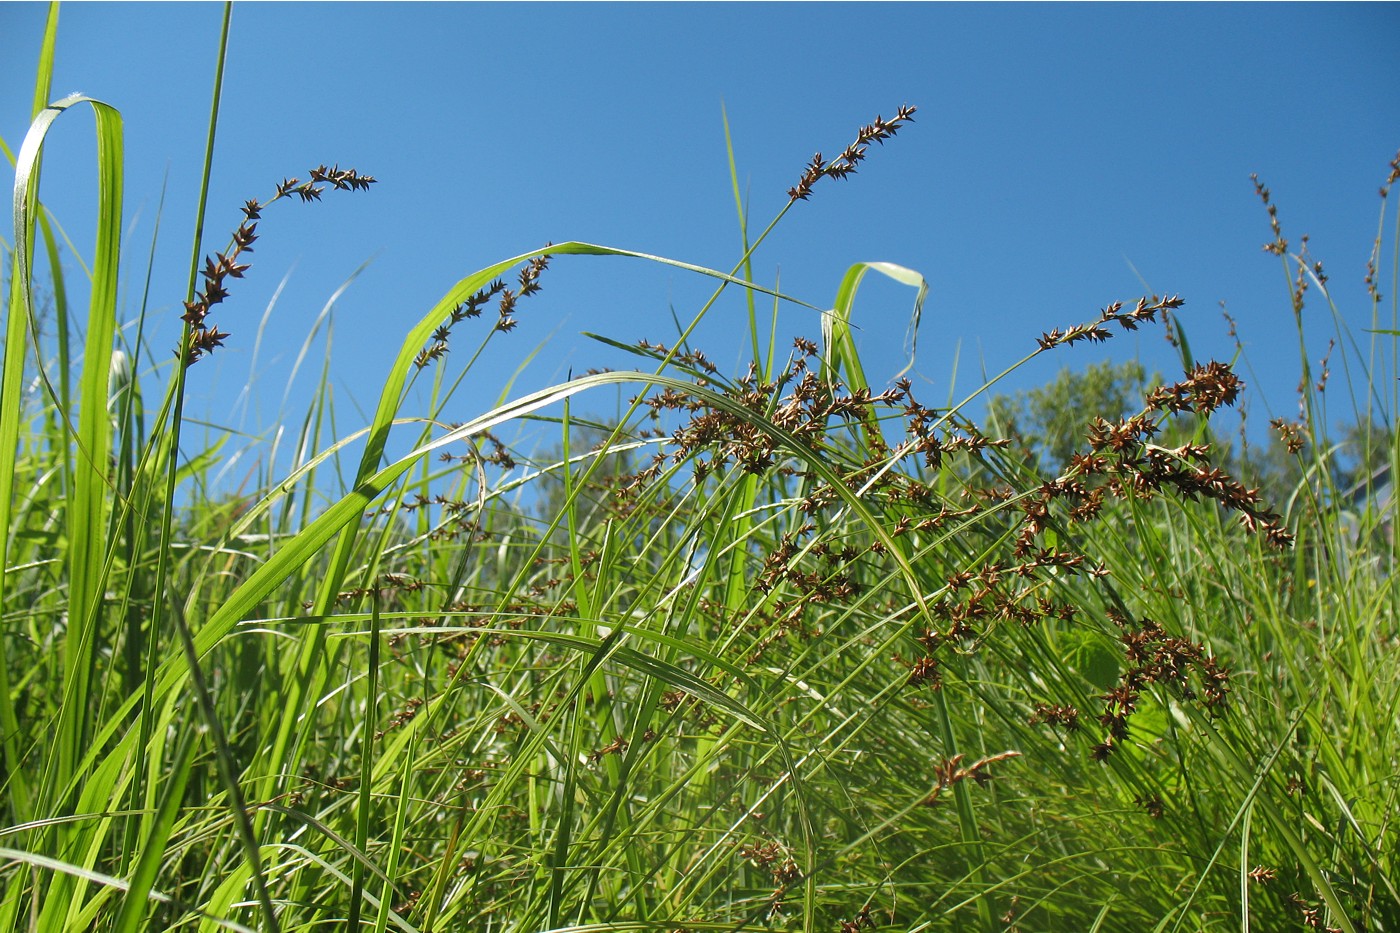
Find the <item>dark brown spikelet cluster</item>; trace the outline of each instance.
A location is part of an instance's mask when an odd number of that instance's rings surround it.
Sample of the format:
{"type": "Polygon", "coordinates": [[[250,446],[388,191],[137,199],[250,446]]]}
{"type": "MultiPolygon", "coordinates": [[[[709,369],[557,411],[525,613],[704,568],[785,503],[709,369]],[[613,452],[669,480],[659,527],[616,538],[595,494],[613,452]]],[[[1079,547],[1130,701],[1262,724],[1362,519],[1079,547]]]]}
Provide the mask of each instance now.
{"type": "Polygon", "coordinates": [[[541,291],[540,278],[549,265],[550,255],[544,254],[531,259],[518,271],[516,289],[508,288],[503,281],[497,280],[470,296],[451,311],[447,319],[432,335],[432,342],[415,357],[415,366],[420,369],[448,354],[450,337],[454,327],[464,320],[479,317],[484,307],[494,300],[497,304],[497,319],[492,331],[510,332],[516,325],[515,315],[520,300],[541,291]]]}
{"type": "Polygon", "coordinates": [[[226,279],[242,278],[250,265],[237,261],[246,253],[251,253],[257,237],[256,228],[263,208],[280,199],[296,196],[304,203],[319,200],[325,187],[350,191],[365,190],[377,180],[371,176],[359,174],[356,170],[321,165],[309,170],[309,181],[303,182],[296,178],[284,179],[277,187],[275,196],[264,204],[249,199],[241,209],[246,218],[233,234],[230,248],[207,258],[202,272],[203,288],[194,300],[184,302],[183,321],[189,325],[189,337],[183,353],[184,364],[189,366],[222,345],[228,334],[206,320],[212,308],[229,296],[226,279]]]}
{"type": "MultiPolygon", "coordinates": [[[[1042,545],[1044,532],[1094,521],[1110,499],[1148,498],[1165,491],[1188,500],[1207,499],[1238,513],[1244,526],[1280,548],[1293,541],[1279,517],[1265,508],[1257,495],[1211,465],[1205,444],[1166,448],[1151,443],[1163,419],[1181,411],[1208,415],[1235,402],[1243,386],[1228,366],[1215,362],[1198,364],[1179,382],[1152,390],[1141,414],[1118,421],[1094,420],[1088,432],[1089,450],[1074,457],[1066,474],[1019,492],[1001,487],[968,488],[969,506],[955,509],[914,478],[918,470],[894,468],[905,458],[917,459],[923,469],[938,471],[952,454],[976,458],[1007,443],[982,436],[974,426],[917,403],[906,380],[884,392],[848,391],[839,383],[821,379],[807,361],[818,352],[814,342],[798,338],[788,369],[770,382],[759,379],[753,370],[734,383],[711,386],[731,403],[722,406],[672,387],[641,400],[658,420],[666,411],[681,415],[682,423],[670,436],[670,453],[660,453],[618,491],[620,515],[642,489],[657,481],[669,465],[689,464],[697,483],[732,468],[750,474],[777,473],[801,482],[794,506],[809,520],[776,538],[752,584],[766,600],[747,622],[755,637],[751,662],[783,639],[809,640],[820,635],[819,608],[864,595],[862,562],[878,558],[888,545],[880,537],[861,546],[827,540],[818,533],[822,516],[844,507],[847,494],[804,466],[804,457],[765,428],[764,420],[780,428],[816,458],[840,469],[841,486],[890,517],[889,537],[922,536],[1014,517],[1009,559],[989,558],[948,578],[940,598],[929,605],[935,625],[917,638],[925,653],[901,662],[910,686],[940,689],[942,651],[969,652],[998,624],[1032,625],[1045,618],[1071,623],[1079,608],[1052,599],[1048,585],[1055,575],[1103,576],[1107,571],[1073,550],[1042,545]],[[855,463],[834,438],[859,436],[871,459],[855,463]],[[903,413],[904,442],[887,441],[892,409],[903,413]]],[[[1099,321],[1147,321],[1179,299],[1145,300],[1129,312],[1110,306],[1099,321]]],[[[716,370],[699,350],[673,357],[707,386],[716,370]]],[[[1079,714],[1074,708],[1045,706],[1036,720],[1075,729],[1079,714]]],[[[639,348],[661,359],[668,349],[643,341],[639,348]]]]}
{"type": "MultiPolygon", "coordinates": [[[[1170,687],[1184,700],[1200,700],[1208,710],[1217,711],[1222,707],[1230,691],[1230,672],[1207,653],[1202,645],[1167,634],[1159,623],[1145,618],[1134,623],[1115,611],[1109,611],[1108,618],[1120,631],[1120,638],[1129,667],[1121,676],[1116,687],[1100,697],[1106,703],[1098,721],[1106,730],[1105,740],[1091,748],[1091,756],[1099,762],[1109,757],[1128,736],[1130,719],[1136,710],[1143,689],[1152,683],[1170,687]]],[[[1161,816],[1159,799],[1156,813],[1146,806],[1150,815],[1161,816]]]]}
{"type": "Polygon", "coordinates": [[[1080,713],[1076,707],[1053,704],[1038,703],[1029,721],[1032,725],[1043,723],[1063,728],[1069,732],[1077,731],[1080,727],[1080,713]]]}
{"type": "MultiPolygon", "coordinates": [[[[629,465],[599,491],[599,509],[626,530],[672,520],[695,488],[739,481],[772,494],[779,517],[744,542],[746,606],[736,615],[733,602],[690,580],[697,620],[730,634],[737,664],[769,667],[848,631],[828,632],[855,612],[909,626],[905,658],[895,654],[889,675],[892,689],[903,689],[912,712],[928,708],[927,693],[960,682],[962,661],[991,646],[1005,626],[1047,626],[1057,634],[1087,623],[1113,631],[1114,666],[1076,707],[1057,697],[1031,698],[1026,713],[1096,760],[1107,760],[1129,741],[1132,717],[1159,692],[1200,704],[1208,715],[1226,709],[1231,688],[1229,667],[1208,648],[1128,611],[1102,612],[1069,577],[1091,584],[1107,574],[1086,544],[1115,501],[1166,495],[1208,500],[1239,512],[1247,525],[1281,547],[1291,538],[1255,495],[1212,466],[1205,444],[1163,447],[1152,442],[1164,422],[1177,415],[1205,417],[1237,402],[1243,386],[1226,365],[1198,363],[1177,382],[1150,390],[1137,416],[1092,422],[1083,448],[1062,475],[1009,485],[1005,442],[985,435],[955,412],[923,406],[906,379],[883,391],[846,385],[821,364],[819,344],[798,337],[785,367],[727,378],[703,351],[640,342],[639,353],[667,361],[690,377],[635,399],[650,416],[645,430],[626,424],[618,430],[658,441],[654,460],[629,465]],[[919,589],[882,585],[900,554],[911,563],[919,589]]],[[[417,578],[389,573],[341,596],[349,604],[374,596],[382,609],[401,613],[408,629],[387,641],[396,663],[415,663],[412,646],[446,653],[448,675],[469,674],[486,653],[515,651],[511,631],[571,623],[580,612],[574,593],[604,571],[603,543],[578,541],[573,555],[543,549],[506,604],[473,596],[443,600],[417,578]]],[[[717,712],[677,690],[659,704],[673,725],[638,734],[609,730],[582,747],[595,767],[639,753],[642,745],[726,728],[717,712]]],[[[768,908],[775,913],[805,876],[783,842],[758,834],[737,852],[759,875],[768,908]]],[[[403,506],[440,513],[428,537],[504,543],[478,501],[420,495],[403,506]]],[[[986,782],[1018,754],[1010,751],[978,759],[931,754],[921,803],[942,807],[962,781],[986,782]]],[[[506,755],[530,717],[546,723],[567,708],[558,693],[498,718],[493,756],[506,755]]],[[[515,459],[500,441],[486,434],[460,463],[476,472],[484,462],[511,470],[515,459]]],[[[446,328],[499,306],[508,278],[474,294],[455,309],[446,328]]],[[[1151,818],[1167,818],[1170,803],[1146,787],[1136,803],[1151,818]]],[[[426,728],[410,704],[381,726],[381,736],[406,727],[426,728]]],[[[1141,313],[1110,307],[1097,322],[1152,320],[1153,301],[1141,313]]],[[[517,294],[532,294],[544,262],[522,270],[517,294]]],[[[859,916],[841,929],[868,927],[859,916]]]]}
{"type": "Polygon", "coordinates": [[[961,753],[943,761],[934,768],[936,783],[932,791],[922,802],[926,806],[933,806],[937,804],[944,790],[967,779],[972,779],[980,786],[985,786],[992,776],[985,770],[992,764],[1018,757],[1021,753],[1014,751],[1008,751],[983,758],[965,767],[961,763],[964,757],[961,753]]]}
{"type": "Polygon", "coordinates": [[[1165,803],[1159,794],[1151,793],[1134,796],[1134,802],[1149,816],[1154,819],[1161,819],[1165,814],[1165,803]]]}
{"type": "Polygon", "coordinates": [[[1255,193],[1265,205],[1274,239],[1262,246],[1263,250],[1278,256],[1282,256],[1286,254],[1288,247],[1288,241],[1283,237],[1276,207],[1271,200],[1271,193],[1268,187],[1261,182],[1257,174],[1251,174],[1250,178],[1254,186],[1255,193]]]}
{"type": "Polygon", "coordinates": [[[377,181],[372,176],[361,175],[354,169],[340,170],[338,165],[328,168],[324,164],[309,170],[309,182],[298,185],[294,179],[290,183],[290,191],[302,198],[303,202],[319,199],[324,186],[328,185],[337,190],[365,190],[377,181]]]}
{"type": "Polygon", "coordinates": [[[384,724],[384,728],[375,733],[374,738],[377,741],[381,740],[387,733],[403,727],[415,718],[424,701],[421,697],[410,697],[405,703],[404,707],[398,711],[384,724]]]}
{"type": "Polygon", "coordinates": [[[856,172],[858,165],[866,156],[870,142],[883,144],[885,140],[894,137],[902,125],[911,121],[917,108],[910,105],[900,106],[895,118],[887,121],[878,115],[871,124],[861,127],[856,139],[836,158],[828,163],[819,151],[805,169],[797,185],[787,191],[791,201],[804,200],[810,197],[814,186],[822,177],[843,178],[856,172]]]}
{"type": "Polygon", "coordinates": [[[1232,406],[1237,399],[1242,383],[1226,364],[1214,361],[1206,364],[1197,363],[1186,380],[1155,389],[1146,397],[1146,406],[1149,410],[1173,413],[1189,411],[1205,414],[1210,414],[1222,406],[1232,406]]]}
{"type": "Polygon", "coordinates": [[[841,920],[840,933],[858,933],[865,929],[877,929],[877,924],[871,914],[871,907],[867,904],[860,909],[853,920],[841,920]]]}
{"type": "Polygon", "coordinates": [[[1308,929],[1320,930],[1326,933],[1342,933],[1340,928],[1329,926],[1323,920],[1323,907],[1310,904],[1298,893],[1294,891],[1287,900],[1299,913],[1304,927],[1308,929]]]}
{"type": "MultiPolygon", "coordinates": [[[[678,413],[684,421],[670,436],[671,454],[660,453],[620,491],[620,509],[661,477],[668,464],[690,463],[696,483],[731,468],[750,474],[776,473],[797,482],[796,510],[812,519],[779,536],[764,558],[752,585],[766,600],[748,623],[756,638],[750,660],[755,662],[776,642],[788,637],[807,642],[822,632],[810,619],[824,606],[846,602],[865,593],[861,564],[887,552],[887,540],[878,537],[861,545],[824,538],[816,529],[852,496],[892,517],[888,537],[922,539],[985,520],[1012,497],[997,490],[971,490],[972,504],[955,508],[917,478],[921,468],[938,471],[954,456],[975,462],[988,451],[1006,447],[1008,441],[984,436],[969,422],[919,404],[907,379],[882,392],[846,389],[840,382],[820,378],[807,362],[818,351],[814,342],[798,338],[787,372],[768,382],[752,372],[718,390],[731,404],[722,406],[672,387],[641,400],[658,420],[664,412],[678,413]],[[904,439],[897,444],[885,437],[897,412],[904,418],[904,439]],[[809,467],[817,459],[839,472],[839,485],[809,467]],[[799,444],[780,443],[764,420],[799,444]]],[[[920,639],[928,654],[906,662],[908,683],[938,688],[941,683],[937,650],[976,637],[976,627],[1009,620],[1027,626],[1044,617],[1070,620],[1077,609],[1049,598],[1043,580],[1054,574],[1102,574],[1081,555],[1037,545],[1036,537],[1046,526],[1048,511],[1041,501],[1024,500],[1022,532],[1011,560],[991,560],[948,581],[946,598],[932,609],[943,624],[920,639]]],[[[685,359],[708,379],[714,369],[697,350],[688,352],[685,359]]],[[[1071,483],[1065,489],[1045,492],[1047,500],[1076,494],[1071,483]]],[[[642,349],[663,358],[666,348],[643,342],[642,349]]]]}
{"type": "MultiPolygon", "coordinates": [[[[1309,254],[1309,237],[1305,233],[1301,238],[1298,253],[1292,257],[1297,266],[1290,284],[1291,299],[1295,318],[1301,316],[1311,279],[1315,279],[1319,286],[1325,288],[1328,279],[1321,262],[1314,261],[1309,254]]],[[[1288,240],[1283,237],[1276,206],[1272,203],[1270,190],[1255,175],[1251,175],[1256,194],[1265,206],[1269,219],[1273,239],[1262,246],[1263,250],[1279,257],[1288,256],[1288,240]]],[[[1373,270],[1368,266],[1367,286],[1374,292],[1374,280],[1371,274],[1373,270]]],[[[1384,198],[1385,186],[1381,191],[1384,198]]]]}
{"type": "Polygon", "coordinates": [[[1197,363],[1185,379],[1168,386],[1159,386],[1147,394],[1143,412],[1114,422],[1097,416],[1090,422],[1087,434],[1089,451],[1072,455],[1066,475],[1047,482],[1017,504],[1027,517],[1017,541],[1017,555],[1025,555],[1050,518],[1052,501],[1061,500],[1068,504],[1067,519],[1074,524],[1097,516],[1107,498],[1150,497],[1166,489],[1188,500],[1208,499],[1239,515],[1240,522],[1250,533],[1261,533],[1272,548],[1290,548],[1294,537],[1286,528],[1281,517],[1266,508],[1257,489],[1249,489],[1210,463],[1210,446],[1187,444],[1172,449],[1152,444],[1165,416],[1188,411],[1205,416],[1235,403],[1244,385],[1226,363],[1197,363]]]}
{"type": "Polygon", "coordinates": [[[759,842],[746,843],[739,848],[739,856],[754,867],[766,871],[771,875],[775,888],[769,900],[769,916],[775,916],[782,908],[784,896],[791,886],[803,878],[800,868],[785,846],[772,839],[759,842]]]}
{"type": "MultiPolygon", "coordinates": [[[[618,515],[630,515],[642,490],[665,484],[675,468],[688,463],[697,484],[734,472],[790,479],[790,500],[802,524],[773,538],[751,582],[762,603],[745,620],[752,664],[781,642],[808,642],[820,637],[831,607],[869,598],[867,565],[886,553],[890,539],[908,538],[915,553],[933,541],[993,530],[1008,546],[950,574],[926,604],[929,623],[915,638],[923,652],[895,659],[910,689],[941,690],[948,656],[974,654],[999,625],[1073,624],[1085,609],[1056,596],[1056,580],[1079,574],[1093,580],[1109,573],[1074,545],[1086,535],[1074,529],[1100,519],[1108,503],[1170,495],[1187,501],[1206,500],[1237,514],[1243,527],[1276,548],[1290,547],[1294,537],[1258,495],[1213,465],[1206,443],[1165,447],[1153,442],[1166,420],[1182,413],[1206,417],[1238,401],[1244,385],[1226,364],[1197,363],[1181,380],[1149,390],[1140,413],[1113,421],[1098,417],[1088,425],[1085,450],[1073,456],[1064,474],[1029,486],[979,485],[971,478],[999,475],[985,456],[1007,445],[948,412],[921,406],[906,379],[883,392],[848,389],[809,363],[819,352],[814,341],[797,339],[787,369],[768,381],[753,370],[731,383],[717,376],[713,364],[698,349],[672,355],[665,347],[642,341],[642,352],[680,363],[706,391],[690,393],[673,386],[639,400],[658,421],[665,415],[681,418],[664,451],[617,490],[618,515]],[[884,535],[843,539],[825,535],[854,497],[887,522],[884,535]],[[964,500],[959,507],[920,476],[946,469],[957,456],[964,500]]],[[[1159,685],[1217,712],[1229,695],[1229,672],[1201,645],[1173,636],[1150,619],[1131,624],[1116,616],[1125,663],[1117,686],[1103,697],[1102,738],[1090,755],[1103,760],[1123,741],[1143,690],[1159,685]]],[[[1182,302],[1168,297],[1106,308],[1092,326],[1131,328],[1158,319],[1182,302]]],[[[1039,703],[1030,720],[1074,732],[1082,729],[1081,712],[1073,706],[1039,703]]],[[[945,772],[951,782],[967,770],[954,761],[945,772]]],[[[891,618],[914,610],[890,601],[891,618]]],[[[1142,807],[1154,814],[1158,802],[1145,798],[1142,807]]],[[[1069,333],[1049,342],[1072,342],[1069,333]]]]}
{"type": "Polygon", "coordinates": [[[1257,490],[1248,488],[1210,463],[1209,446],[1189,444],[1170,449],[1149,443],[1160,427],[1153,413],[1191,411],[1207,414],[1236,400],[1242,384],[1225,363],[1198,364],[1184,381],[1149,392],[1144,412],[1118,422],[1095,418],[1088,431],[1089,453],[1073,455],[1067,481],[1094,483],[1112,496],[1149,498],[1167,489],[1187,500],[1208,499],[1237,514],[1245,530],[1263,535],[1267,545],[1281,550],[1292,546],[1294,537],[1278,514],[1268,509],[1257,490]]]}
{"type": "Polygon", "coordinates": [[[1068,345],[1083,341],[1093,343],[1104,342],[1112,337],[1113,333],[1106,325],[1113,324],[1126,331],[1136,330],[1140,324],[1154,322],[1159,314],[1165,315],[1180,308],[1185,301],[1177,296],[1162,298],[1153,296],[1139,299],[1131,310],[1125,311],[1122,302],[1114,302],[1102,310],[1097,320],[1062,330],[1058,328],[1044,334],[1037,340],[1040,350],[1048,350],[1061,345],[1068,345]]]}
{"type": "MultiPolygon", "coordinates": [[[[1071,526],[1094,519],[1108,498],[1149,497],[1166,490],[1187,500],[1208,499],[1237,514],[1245,530],[1263,535],[1268,546],[1281,549],[1292,546],[1293,538],[1280,516],[1266,508],[1258,494],[1211,465],[1206,444],[1165,448],[1151,444],[1161,418],[1180,411],[1208,415],[1235,402],[1243,386],[1227,365],[1215,362],[1196,365],[1184,380],[1149,392],[1143,413],[1118,421],[1094,420],[1088,433],[1089,451],[1073,456],[1067,473],[1020,497],[1010,498],[1010,491],[985,490],[987,501],[1012,501],[1023,516],[1014,551],[1021,564],[990,562],[979,569],[964,571],[948,580],[949,595],[934,610],[944,621],[941,631],[928,631],[919,639],[929,654],[913,663],[908,682],[939,688],[938,650],[959,646],[997,620],[1016,620],[1024,624],[1054,615],[1068,621],[1073,613],[1023,592],[1005,590],[1005,580],[1032,577],[1042,567],[1081,568],[1082,557],[1036,548],[1039,537],[1055,520],[1056,506],[1061,520],[1071,526]]],[[[1200,699],[1209,710],[1221,709],[1229,692],[1229,673],[1199,645],[1169,635],[1149,620],[1134,627],[1119,620],[1128,668],[1116,690],[1104,696],[1106,706],[1100,721],[1108,735],[1090,754],[1102,760],[1124,739],[1141,690],[1150,683],[1172,686],[1183,699],[1200,699]]],[[[1077,708],[1041,703],[1030,719],[1074,731],[1080,726],[1077,708]]]]}
{"type": "Polygon", "coordinates": [[[1305,430],[1303,425],[1299,423],[1289,422],[1282,418],[1275,418],[1270,421],[1270,426],[1274,428],[1279,438],[1284,444],[1287,451],[1290,455],[1295,455],[1302,451],[1306,444],[1305,430]]]}
{"type": "Polygon", "coordinates": [[[1400,152],[1397,152],[1396,157],[1391,160],[1389,164],[1389,173],[1381,190],[1381,197],[1386,197],[1391,186],[1398,180],[1400,180],[1400,152]]]}
{"type": "MultiPolygon", "coordinates": [[[[899,401],[905,395],[900,387],[876,394],[865,388],[848,393],[841,384],[824,382],[808,369],[807,359],[816,352],[814,343],[798,338],[798,354],[785,374],[772,381],[761,381],[753,368],[735,383],[720,389],[738,408],[767,419],[799,439],[819,446],[835,422],[874,426],[872,407],[899,401]]],[[[698,481],[733,464],[749,474],[760,474],[780,463],[779,441],[760,424],[729,407],[714,407],[692,395],[670,388],[641,400],[657,422],[665,411],[681,412],[689,419],[670,436],[674,446],[671,462],[690,461],[698,481]]],[[[702,351],[692,350],[673,356],[673,362],[696,373],[699,384],[706,384],[718,371],[702,351]]],[[[635,487],[640,488],[660,476],[667,457],[659,454],[651,466],[636,477],[635,487]]],[[[638,348],[660,360],[669,354],[664,346],[642,341],[638,348]]],[[[813,510],[820,501],[833,501],[834,492],[817,492],[804,510],[813,510]]]]}
{"type": "MultiPolygon", "coordinates": [[[[1378,287],[1377,280],[1382,242],[1382,237],[1378,234],[1373,244],[1373,248],[1367,262],[1364,283],[1373,302],[1378,303],[1383,299],[1378,287]]],[[[1379,188],[1379,195],[1382,200],[1387,198],[1390,190],[1396,181],[1400,179],[1400,151],[1389,164],[1389,172],[1384,183],[1379,188]]]]}

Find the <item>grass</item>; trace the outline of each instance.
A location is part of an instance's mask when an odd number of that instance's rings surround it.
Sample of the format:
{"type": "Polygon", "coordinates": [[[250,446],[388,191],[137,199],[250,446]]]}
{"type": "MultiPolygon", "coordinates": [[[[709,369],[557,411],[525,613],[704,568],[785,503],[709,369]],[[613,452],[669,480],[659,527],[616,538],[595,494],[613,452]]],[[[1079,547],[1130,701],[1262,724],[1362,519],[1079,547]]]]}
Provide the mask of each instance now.
{"type": "MultiPolygon", "coordinates": [[[[304,413],[295,467],[231,498],[214,490],[220,448],[190,449],[183,406],[185,377],[223,338],[211,319],[246,271],[246,246],[287,202],[364,195],[374,179],[339,167],[281,183],[207,262],[195,235],[182,353],[144,371],[146,320],[117,328],[115,284],[143,261],[121,238],[121,116],[113,107],[77,98],[49,105],[53,28],[38,71],[34,128],[14,159],[19,184],[0,403],[3,634],[0,928],[40,930],[240,929],[509,930],[1400,930],[1394,814],[1400,813],[1400,701],[1392,504],[1343,497],[1313,375],[1293,457],[1299,479],[1280,503],[1264,503],[1214,465],[1231,462],[1208,417],[1239,392],[1230,368],[1184,357],[1181,381],[1148,394],[1138,415],[1087,422],[1081,456],[1057,476],[952,410],[922,406],[907,383],[872,380],[849,339],[858,285],[873,270],[924,292],[918,274],[885,263],[852,268],[813,340],[778,347],[759,304],[792,300],[753,283],[747,259],[773,226],[754,236],[730,273],[583,243],[563,243],[493,264],[460,280],[405,335],[369,424],[326,444],[335,413],[324,390],[304,413]],[[453,428],[434,428],[473,360],[497,351],[554,257],[602,255],[665,263],[749,294],[751,367],[723,374],[683,334],[670,348],[600,337],[635,354],[635,370],[591,374],[498,405],[453,428]],[[36,282],[33,258],[56,239],[36,200],[45,128],[84,106],[97,115],[100,224],[87,314],[68,309],[60,267],[36,282]],[[557,429],[553,452],[509,450],[496,432],[527,418],[557,429]],[[596,392],[619,385],[636,394],[624,418],[599,424],[580,414],[596,392]],[[38,340],[35,290],[53,296],[57,341],[38,340]],[[404,408],[422,383],[428,409],[404,408]]],[[[1357,416],[1390,424],[1396,301],[1379,296],[1385,212],[1371,268],[1375,347],[1359,353],[1312,260],[1273,237],[1294,312],[1321,295],[1339,325],[1338,354],[1370,383],[1357,416]]],[[[1169,319],[1178,299],[1147,298],[1042,338],[1027,358],[1169,319]]],[[[787,204],[819,193],[914,116],[870,124],[838,159],[806,167],[787,204]]]]}

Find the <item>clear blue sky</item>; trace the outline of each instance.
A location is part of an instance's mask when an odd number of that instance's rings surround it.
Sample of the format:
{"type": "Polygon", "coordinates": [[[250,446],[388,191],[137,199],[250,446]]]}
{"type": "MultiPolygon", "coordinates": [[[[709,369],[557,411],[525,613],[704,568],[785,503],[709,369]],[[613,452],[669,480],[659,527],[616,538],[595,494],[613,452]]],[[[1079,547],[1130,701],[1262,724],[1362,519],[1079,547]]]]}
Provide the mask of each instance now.
{"type": "MultiPolygon", "coordinates": [[[[814,150],[834,156],[870,118],[914,103],[917,120],[845,182],[823,181],[756,256],[755,277],[815,304],[829,306],[844,270],[856,260],[888,260],[919,270],[930,282],[916,371],[927,403],[961,393],[1029,350],[1041,331],[1085,321],[1110,300],[1179,292],[1195,355],[1228,359],[1233,351],[1218,306],[1226,301],[1248,348],[1254,424],[1294,411],[1298,350],[1279,262],[1259,250],[1270,231],[1248,176],[1257,171],[1272,189],[1292,245],[1305,231],[1357,336],[1371,323],[1362,278],[1380,210],[1376,192],[1400,143],[1400,6],[1376,5],[499,5],[235,5],[205,251],[223,248],[245,198],[268,199],[277,181],[325,161],[380,178],[371,191],[267,211],[250,272],[214,320],[232,335],[228,348],[194,370],[196,398],[212,420],[258,429],[301,412],[320,357],[304,368],[282,409],[291,364],[323,303],[363,262],[373,260],[335,305],[333,380],[344,434],[364,423],[351,405],[369,408],[401,334],[462,275],[550,241],[586,240],[728,269],[741,252],[720,110],[727,109],[740,174],[758,228],[779,210],[814,150]],[[255,378],[257,408],[242,415],[232,405],[247,379],[257,322],[285,276],[255,378]]],[[[169,179],[152,291],[158,348],[176,343],[222,6],[213,4],[90,4],[65,6],[60,17],[55,93],[81,92],[114,104],[125,115],[129,265],[125,272],[127,314],[135,314],[161,185],[169,179]]],[[[518,392],[621,359],[578,336],[581,331],[670,343],[672,310],[688,321],[710,283],[627,259],[559,259],[452,414],[463,419],[488,406],[528,353],[544,345],[515,385],[518,392]]],[[[91,118],[75,112],[61,119],[49,145],[42,197],[88,253],[95,190],[91,118]]],[[[0,135],[16,150],[26,130],[45,5],[0,3],[0,135]]],[[[898,371],[912,293],[872,281],[855,310],[873,382],[898,371]]],[[[1170,375],[1175,359],[1156,328],[1097,347],[1073,346],[1045,356],[1001,388],[1039,385],[1063,365],[1136,355],[1170,375]]],[[[731,299],[698,340],[714,360],[733,370],[746,347],[741,304],[731,299]]],[[[1330,325],[1320,302],[1309,309],[1314,359],[1325,351],[1330,325]]],[[[810,311],[785,309],[788,333],[819,334],[810,311]]],[[[584,406],[606,414],[615,397],[584,406]]]]}

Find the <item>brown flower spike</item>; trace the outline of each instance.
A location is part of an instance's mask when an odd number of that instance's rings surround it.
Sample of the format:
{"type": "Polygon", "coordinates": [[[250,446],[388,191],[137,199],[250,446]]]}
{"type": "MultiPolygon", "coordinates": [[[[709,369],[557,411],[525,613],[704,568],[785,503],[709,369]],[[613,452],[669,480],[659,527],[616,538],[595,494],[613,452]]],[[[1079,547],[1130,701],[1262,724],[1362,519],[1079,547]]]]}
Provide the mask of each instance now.
{"type": "Polygon", "coordinates": [[[804,200],[809,197],[816,182],[823,177],[843,178],[855,172],[859,163],[866,157],[869,142],[877,142],[882,145],[885,140],[894,137],[901,126],[911,121],[917,108],[911,105],[900,106],[895,118],[888,121],[878,115],[872,124],[864,126],[859,130],[856,140],[845,148],[838,157],[828,164],[820,153],[816,154],[806,168],[797,185],[787,191],[791,201],[804,200]]]}
{"type": "MultiPolygon", "coordinates": [[[[230,294],[225,285],[226,279],[242,277],[250,265],[236,261],[245,253],[251,253],[257,237],[256,228],[265,205],[250,199],[241,208],[246,218],[233,234],[230,249],[207,258],[201,275],[205,285],[195,300],[183,302],[185,311],[181,318],[189,327],[189,339],[183,353],[184,365],[188,367],[223,344],[229,334],[206,322],[213,306],[222,302],[230,294]]],[[[341,170],[336,166],[331,168],[321,165],[309,170],[310,181],[302,182],[295,178],[283,180],[277,187],[276,194],[267,204],[295,194],[303,203],[319,200],[322,192],[327,185],[339,190],[365,190],[376,181],[372,176],[359,174],[355,169],[341,170]]]]}

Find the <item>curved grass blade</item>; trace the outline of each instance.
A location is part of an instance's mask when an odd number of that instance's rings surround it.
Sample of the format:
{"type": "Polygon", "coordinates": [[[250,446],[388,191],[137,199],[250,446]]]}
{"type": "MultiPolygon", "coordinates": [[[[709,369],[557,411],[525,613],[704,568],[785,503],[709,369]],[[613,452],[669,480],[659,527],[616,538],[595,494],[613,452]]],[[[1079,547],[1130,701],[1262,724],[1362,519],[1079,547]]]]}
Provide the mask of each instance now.
{"type": "Polygon", "coordinates": [[[908,329],[909,361],[892,379],[899,379],[914,366],[917,336],[929,287],[923,276],[914,270],[889,262],[861,262],[851,266],[841,280],[832,312],[822,317],[823,359],[822,377],[827,381],[834,381],[843,370],[847,385],[854,390],[868,388],[869,384],[860,362],[852,331],[852,315],[855,296],[867,272],[878,272],[900,283],[916,289],[916,296],[908,329]]]}
{"type": "MultiPolygon", "coordinates": [[[[17,275],[13,285],[5,364],[4,424],[0,426],[0,441],[12,457],[10,441],[17,440],[19,396],[10,390],[23,371],[22,336],[15,333],[34,317],[30,276],[39,170],[44,139],[57,118],[76,104],[89,104],[95,116],[98,144],[98,217],[96,253],[83,372],[80,382],[78,424],[74,428],[67,412],[59,412],[74,437],[78,455],[72,466],[65,519],[68,533],[67,565],[69,576],[68,630],[64,640],[64,696],[52,748],[49,789],[66,785],[85,746],[89,705],[86,701],[93,670],[102,597],[107,503],[107,461],[111,438],[107,393],[114,334],[122,202],[122,119],[116,108],[88,97],[74,96],[46,107],[34,120],[17,157],[14,198],[15,250],[17,275]]],[[[1,489],[0,521],[9,528],[11,490],[1,489]]],[[[12,483],[12,470],[4,470],[6,484],[12,483]]]]}

